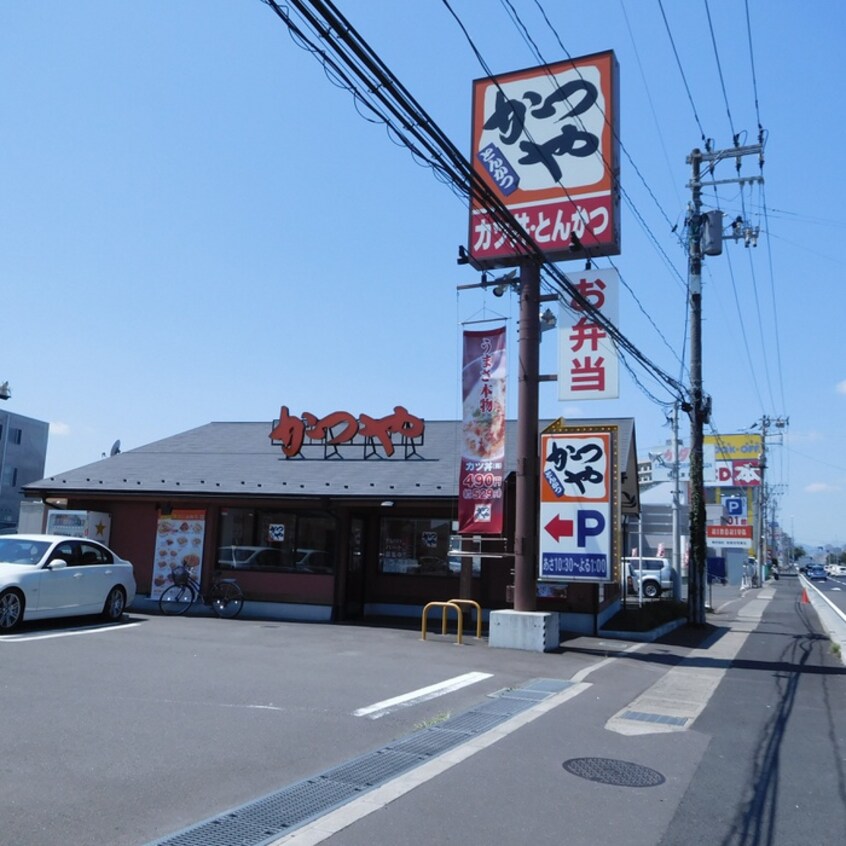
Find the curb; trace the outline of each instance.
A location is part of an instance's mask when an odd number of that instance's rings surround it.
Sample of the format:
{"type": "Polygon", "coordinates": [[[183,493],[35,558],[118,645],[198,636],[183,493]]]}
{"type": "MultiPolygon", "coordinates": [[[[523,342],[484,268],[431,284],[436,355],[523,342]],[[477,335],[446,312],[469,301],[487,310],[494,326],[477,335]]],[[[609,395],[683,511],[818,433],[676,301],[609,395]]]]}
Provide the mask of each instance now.
{"type": "Polygon", "coordinates": [[[633,641],[640,642],[651,642],[657,639],[687,623],[685,617],[680,619],[666,623],[655,629],[643,632],[627,631],[616,631],[599,629],[598,636],[607,638],[633,641]]]}

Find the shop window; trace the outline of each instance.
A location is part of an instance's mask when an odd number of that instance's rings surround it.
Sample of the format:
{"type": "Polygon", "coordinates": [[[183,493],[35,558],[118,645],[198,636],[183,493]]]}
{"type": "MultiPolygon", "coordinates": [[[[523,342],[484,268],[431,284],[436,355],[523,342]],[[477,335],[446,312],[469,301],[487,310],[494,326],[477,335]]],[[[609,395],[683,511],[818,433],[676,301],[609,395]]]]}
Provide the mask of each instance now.
{"type": "Polygon", "coordinates": [[[4,487],[14,487],[17,483],[17,468],[7,464],[2,470],[2,477],[0,477],[0,484],[4,487]]]}
{"type": "Polygon", "coordinates": [[[243,509],[225,509],[221,514],[216,564],[219,569],[237,569],[263,571],[330,574],[334,572],[336,537],[335,519],[327,515],[243,509]]]}
{"type": "Polygon", "coordinates": [[[460,564],[454,556],[451,561],[449,551],[451,527],[450,520],[388,518],[382,520],[380,538],[380,568],[382,573],[406,575],[456,576],[460,571],[460,564]]]}
{"type": "Polygon", "coordinates": [[[22,429],[12,427],[9,431],[9,443],[19,445],[22,443],[22,429]]]}

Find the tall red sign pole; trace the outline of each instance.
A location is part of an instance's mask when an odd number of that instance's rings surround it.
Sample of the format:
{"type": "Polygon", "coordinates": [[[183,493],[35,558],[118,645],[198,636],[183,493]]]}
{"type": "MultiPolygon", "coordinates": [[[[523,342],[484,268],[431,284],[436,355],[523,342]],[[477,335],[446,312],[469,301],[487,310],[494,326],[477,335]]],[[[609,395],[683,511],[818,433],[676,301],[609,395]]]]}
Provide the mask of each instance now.
{"type": "Polygon", "coordinates": [[[514,611],[536,611],[536,571],[538,552],[538,478],[539,354],[540,332],[539,310],[540,304],[540,266],[534,258],[523,258],[520,267],[520,290],[517,453],[515,536],[514,611]]]}

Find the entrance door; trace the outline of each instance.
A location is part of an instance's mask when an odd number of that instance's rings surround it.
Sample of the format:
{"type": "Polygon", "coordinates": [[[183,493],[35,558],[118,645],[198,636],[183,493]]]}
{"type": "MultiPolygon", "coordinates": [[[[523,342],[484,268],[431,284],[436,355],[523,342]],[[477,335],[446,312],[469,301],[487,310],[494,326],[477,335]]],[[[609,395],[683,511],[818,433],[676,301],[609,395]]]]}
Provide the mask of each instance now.
{"type": "Polygon", "coordinates": [[[349,535],[347,547],[346,575],[344,605],[344,618],[349,620],[363,616],[365,587],[364,561],[365,519],[358,517],[351,517],[349,524],[349,535]]]}

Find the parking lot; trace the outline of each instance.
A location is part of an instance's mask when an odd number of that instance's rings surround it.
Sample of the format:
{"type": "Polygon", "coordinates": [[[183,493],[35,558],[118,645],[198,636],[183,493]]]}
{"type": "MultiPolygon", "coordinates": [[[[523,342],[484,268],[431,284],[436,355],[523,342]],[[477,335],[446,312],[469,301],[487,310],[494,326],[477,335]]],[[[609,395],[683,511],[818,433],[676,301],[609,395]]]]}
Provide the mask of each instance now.
{"type": "Polygon", "coordinates": [[[539,654],[493,649],[469,636],[462,647],[437,633],[422,641],[418,630],[305,624],[251,619],[222,620],[211,617],[169,618],[132,612],[118,625],[107,626],[87,618],[29,625],[1,639],[3,728],[0,815],[5,822],[2,842],[24,846],[66,843],[139,846],[402,737],[430,721],[471,708],[491,692],[539,677],[568,677],[597,658],[578,654],[539,654]],[[410,692],[461,677],[472,678],[474,683],[423,701],[415,701],[410,692]],[[399,698],[391,708],[378,704],[399,698]]]}

